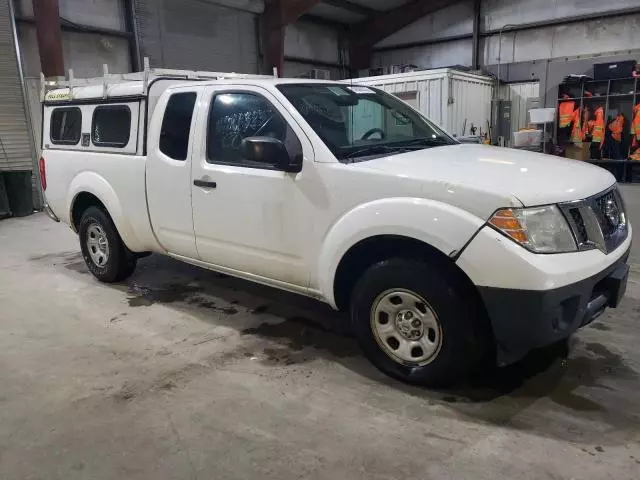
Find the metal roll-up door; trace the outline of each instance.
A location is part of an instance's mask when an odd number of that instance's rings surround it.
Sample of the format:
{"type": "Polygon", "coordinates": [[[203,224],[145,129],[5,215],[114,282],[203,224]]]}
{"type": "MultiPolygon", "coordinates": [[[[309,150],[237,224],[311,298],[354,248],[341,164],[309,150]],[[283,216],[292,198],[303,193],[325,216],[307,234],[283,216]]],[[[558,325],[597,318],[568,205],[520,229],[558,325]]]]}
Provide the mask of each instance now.
{"type": "Polygon", "coordinates": [[[170,68],[248,73],[258,73],[257,14],[249,11],[245,11],[199,0],[137,0],[135,6],[141,55],[150,57],[151,66],[170,68]]]}
{"type": "Polygon", "coordinates": [[[25,105],[13,35],[12,12],[8,0],[0,0],[0,171],[32,171],[32,159],[31,142],[25,105]]]}

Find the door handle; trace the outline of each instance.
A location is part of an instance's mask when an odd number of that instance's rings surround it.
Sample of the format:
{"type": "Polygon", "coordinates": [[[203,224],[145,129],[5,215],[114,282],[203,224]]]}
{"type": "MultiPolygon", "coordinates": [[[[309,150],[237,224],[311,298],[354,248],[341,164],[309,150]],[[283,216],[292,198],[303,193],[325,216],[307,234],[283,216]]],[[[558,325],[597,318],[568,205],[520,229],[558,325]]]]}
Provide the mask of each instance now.
{"type": "Polygon", "coordinates": [[[198,187],[207,188],[216,188],[217,186],[216,182],[198,179],[197,179],[193,181],[193,184],[198,187]]]}

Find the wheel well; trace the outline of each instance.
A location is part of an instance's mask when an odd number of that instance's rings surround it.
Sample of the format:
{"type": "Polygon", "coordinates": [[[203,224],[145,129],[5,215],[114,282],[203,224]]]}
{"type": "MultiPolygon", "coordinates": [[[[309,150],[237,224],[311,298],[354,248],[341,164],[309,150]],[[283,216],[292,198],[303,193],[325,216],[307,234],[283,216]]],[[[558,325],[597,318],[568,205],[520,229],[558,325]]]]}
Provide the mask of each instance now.
{"type": "Polygon", "coordinates": [[[77,232],[83,214],[88,207],[94,206],[102,208],[108,216],[108,212],[104,204],[93,194],[86,192],[81,192],[75,197],[71,213],[72,226],[76,232],[77,232]]]}
{"type": "Polygon", "coordinates": [[[449,269],[465,287],[472,289],[476,298],[481,299],[473,284],[463,271],[459,269],[452,260],[440,251],[430,245],[418,240],[402,236],[388,235],[381,235],[362,240],[347,251],[339,263],[334,279],[334,296],[336,304],[340,310],[347,310],[352,292],[358,280],[369,267],[383,260],[397,257],[422,259],[435,264],[440,268],[449,269]]]}

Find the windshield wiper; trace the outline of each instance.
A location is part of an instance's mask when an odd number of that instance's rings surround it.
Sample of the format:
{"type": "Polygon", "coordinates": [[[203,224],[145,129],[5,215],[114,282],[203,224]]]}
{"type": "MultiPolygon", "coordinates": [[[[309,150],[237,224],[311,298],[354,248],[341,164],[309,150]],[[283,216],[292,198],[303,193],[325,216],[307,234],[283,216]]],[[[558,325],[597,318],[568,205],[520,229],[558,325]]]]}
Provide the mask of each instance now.
{"type": "Polygon", "coordinates": [[[401,143],[400,146],[406,147],[417,146],[431,146],[450,145],[454,143],[443,137],[436,138],[432,138],[424,137],[425,138],[420,138],[401,143]]]}
{"type": "Polygon", "coordinates": [[[398,152],[403,150],[407,150],[407,147],[403,145],[379,145],[373,145],[362,148],[346,154],[341,158],[346,159],[350,159],[363,156],[372,155],[379,153],[383,153],[398,152]]]}
{"type": "Polygon", "coordinates": [[[425,137],[402,142],[382,144],[376,144],[364,147],[346,154],[340,158],[345,159],[352,159],[358,157],[377,154],[380,153],[399,153],[403,151],[408,151],[419,150],[428,147],[448,145],[452,145],[452,142],[444,138],[427,138],[425,137]]]}

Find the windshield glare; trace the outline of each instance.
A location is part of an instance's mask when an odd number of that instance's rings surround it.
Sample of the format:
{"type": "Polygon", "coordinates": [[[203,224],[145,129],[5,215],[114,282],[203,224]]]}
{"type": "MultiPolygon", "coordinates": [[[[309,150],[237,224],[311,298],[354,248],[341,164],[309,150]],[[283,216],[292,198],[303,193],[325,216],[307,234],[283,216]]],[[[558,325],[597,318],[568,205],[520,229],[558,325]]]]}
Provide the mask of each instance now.
{"type": "Polygon", "coordinates": [[[300,113],[338,159],[348,161],[368,157],[401,153],[406,151],[458,143],[443,131],[429,122],[397,98],[380,90],[362,86],[347,86],[343,84],[284,84],[277,87],[300,113]]]}

